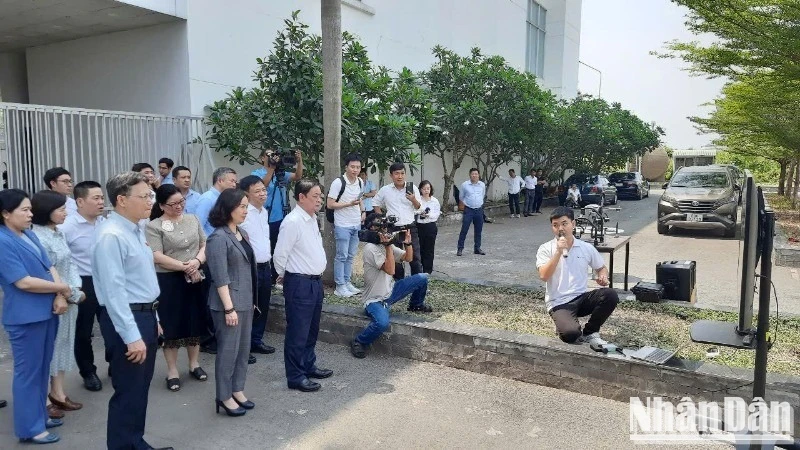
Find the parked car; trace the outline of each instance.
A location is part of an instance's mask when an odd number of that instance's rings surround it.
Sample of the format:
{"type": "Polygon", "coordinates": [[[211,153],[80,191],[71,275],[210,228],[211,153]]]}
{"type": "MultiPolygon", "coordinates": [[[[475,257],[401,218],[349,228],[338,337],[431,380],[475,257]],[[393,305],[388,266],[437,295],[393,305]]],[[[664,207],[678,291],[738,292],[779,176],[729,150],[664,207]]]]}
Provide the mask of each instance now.
{"type": "Polygon", "coordinates": [[[693,166],[680,168],[673,176],[670,182],[664,185],[665,190],[659,201],[657,229],[659,234],[666,234],[671,226],[690,229],[722,229],[726,237],[735,237],[737,228],[738,206],[741,189],[728,168],[717,166],[693,166]]]}
{"type": "Polygon", "coordinates": [[[628,196],[640,200],[645,197],[649,197],[650,186],[648,181],[643,178],[640,172],[617,172],[612,174],[608,178],[609,182],[614,184],[620,197],[628,196]]]}
{"type": "Polygon", "coordinates": [[[588,204],[616,204],[618,199],[617,188],[603,175],[579,174],[572,174],[561,186],[559,190],[559,204],[564,205],[569,187],[574,184],[579,188],[581,195],[581,206],[588,204]]]}

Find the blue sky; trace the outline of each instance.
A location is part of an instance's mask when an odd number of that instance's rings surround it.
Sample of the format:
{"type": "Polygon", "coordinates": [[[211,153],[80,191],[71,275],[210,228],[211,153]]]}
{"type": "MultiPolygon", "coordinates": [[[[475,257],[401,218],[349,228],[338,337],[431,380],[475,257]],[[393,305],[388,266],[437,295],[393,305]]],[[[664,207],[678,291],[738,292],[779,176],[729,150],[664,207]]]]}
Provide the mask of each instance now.
{"type": "MultiPolygon", "coordinates": [[[[618,102],[647,122],[654,121],[666,130],[665,144],[677,149],[702,146],[711,142],[713,135],[699,135],[687,117],[695,115],[706,116],[711,108],[703,105],[718,96],[724,80],[693,76],[681,69],[686,67],[682,60],[660,59],[650,55],[649,51],[662,50],[664,42],[674,39],[688,41],[697,39],[684,26],[686,10],[666,0],[583,0],[580,51],[580,60],[602,71],[602,98],[618,102]]],[[[581,65],[579,75],[579,91],[597,95],[600,82],[598,73],[581,65]]]]}

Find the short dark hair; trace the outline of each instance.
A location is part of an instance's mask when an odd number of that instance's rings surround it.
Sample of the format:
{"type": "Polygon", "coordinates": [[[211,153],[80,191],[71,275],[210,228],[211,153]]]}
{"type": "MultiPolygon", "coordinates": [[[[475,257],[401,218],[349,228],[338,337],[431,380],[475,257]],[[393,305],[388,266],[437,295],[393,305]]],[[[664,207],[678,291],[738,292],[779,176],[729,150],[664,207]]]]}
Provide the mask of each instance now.
{"type": "Polygon", "coordinates": [[[223,177],[228,174],[236,174],[235,170],[231,168],[227,167],[219,167],[213,172],[212,177],[212,185],[217,183],[223,177]]]}
{"type": "Polygon", "coordinates": [[[160,164],[165,163],[170,170],[174,165],[174,161],[171,159],[166,157],[159,159],[158,163],[160,164]]]}
{"type": "Polygon", "coordinates": [[[170,197],[171,197],[175,194],[180,192],[176,186],[172,184],[163,184],[155,191],[156,195],[156,202],[154,202],[151,212],[150,220],[154,220],[159,217],[163,216],[163,211],[160,206],[166,204],[170,197]]]}
{"type": "Polygon", "coordinates": [[[296,201],[299,200],[300,193],[301,194],[308,196],[308,192],[316,186],[319,186],[321,190],[322,188],[319,182],[313,179],[303,178],[295,183],[294,188],[294,197],[296,201]]]}
{"type": "Polygon", "coordinates": [[[89,195],[89,191],[94,188],[103,188],[99,183],[95,181],[88,180],[79,183],[74,186],[73,194],[76,199],[80,198],[85,199],[89,195]]]}
{"type": "MultiPolygon", "coordinates": [[[[0,190],[0,213],[4,211],[12,212],[18,208],[24,199],[29,198],[28,194],[24,191],[19,189],[7,189],[5,190],[0,190]]],[[[0,225],[6,225],[1,213],[0,216],[0,225]]]]}
{"type": "Polygon", "coordinates": [[[389,170],[390,174],[396,171],[402,170],[405,171],[405,165],[401,162],[395,162],[390,166],[389,170]]]}
{"type": "Polygon", "coordinates": [[[43,180],[47,188],[48,189],[52,189],[51,183],[56,181],[60,177],[63,175],[71,175],[71,173],[67,170],[62,167],[56,167],[47,170],[43,176],[43,180]]]}
{"type": "Polygon", "coordinates": [[[145,162],[141,163],[137,163],[133,165],[131,171],[136,172],[140,172],[145,169],[148,168],[152,170],[154,170],[154,168],[148,163],[145,162]]]}
{"type": "Polygon", "coordinates": [[[32,222],[33,224],[45,226],[51,222],[50,217],[52,212],[66,204],[67,197],[64,195],[54,191],[46,190],[35,193],[31,200],[33,217],[32,222]]]}
{"type": "Polygon", "coordinates": [[[480,173],[479,169],[472,167],[474,168],[470,168],[469,173],[470,175],[473,172],[478,172],[480,175],[480,173]]]}
{"type": "Polygon", "coordinates": [[[241,201],[245,196],[245,192],[240,189],[236,189],[230,188],[223,191],[209,213],[208,217],[208,221],[211,226],[216,228],[226,226],[230,220],[232,213],[239,205],[241,201]]]}
{"type": "Polygon", "coordinates": [[[549,217],[551,222],[554,220],[565,216],[572,221],[574,218],[574,214],[573,209],[563,206],[557,206],[551,213],[549,217]]]}
{"type": "Polygon", "coordinates": [[[367,169],[366,166],[362,166],[361,171],[360,169],[360,174],[365,174],[367,173],[367,169]]]}
{"type": "Polygon", "coordinates": [[[515,169],[511,168],[508,170],[509,173],[514,172],[515,174],[515,169]]]}
{"type": "Polygon", "coordinates": [[[344,165],[347,166],[352,162],[356,161],[361,163],[364,164],[360,155],[356,153],[351,153],[347,155],[346,155],[344,159],[344,165]]]}
{"type": "Polygon", "coordinates": [[[431,190],[430,194],[432,197],[434,193],[434,189],[430,181],[426,180],[422,180],[424,181],[421,181],[418,187],[421,193],[422,188],[426,185],[429,185],[431,190]]]}
{"type": "Polygon", "coordinates": [[[263,183],[263,179],[259,177],[254,175],[248,175],[239,181],[239,188],[246,193],[249,192],[250,187],[258,183],[263,183]]]}
{"type": "Polygon", "coordinates": [[[117,207],[117,197],[121,195],[125,196],[130,194],[132,187],[142,183],[147,183],[147,178],[139,172],[129,171],[111,177],[106,184],[106,191],[112,206],[117,207]]]}
{"type": "Polygon", "coordinates": [[[172,170],[172,174],[174,178],[177,178],[179,176],[179,172],[182,171],[187,171],[191,173],[189,174],[193,173],[191,171],[188,167],[182,166],[179,165],[172,170]]]}

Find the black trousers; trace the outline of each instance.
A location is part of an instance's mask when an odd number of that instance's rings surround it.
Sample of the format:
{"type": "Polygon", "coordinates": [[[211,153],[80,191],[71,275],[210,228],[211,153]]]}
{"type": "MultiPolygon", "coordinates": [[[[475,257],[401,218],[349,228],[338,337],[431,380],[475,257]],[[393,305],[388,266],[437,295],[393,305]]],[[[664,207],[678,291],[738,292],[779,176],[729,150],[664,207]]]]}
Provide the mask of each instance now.
{"type": "MultiPolygon", "coordinates": [[[[416,223],[411,223],[410,228],[412,241],[413,257],[412,261],[409,263],[412,276],[413,275],[423,272],[423,267],[421,261],[421,254],[419,233],[416,223]]],[[[396,265],[396,269],[394,277],[397,280],[401,279],[405,277],[405,270],[403,264],[397,261],[396,265]]]]}
{"type": "Polygon", "coordinates": [[[509,193],[508,196],[510,214],[520,214],[519,196],[520,194],[519,193],[513,194],[509,193]]]}
{"type": "Polygon", "coordinates": [[[534,196],[534,205],[533,203],[534,212],[541,212],[540,210],[543,200],[543,191],[541,190],[536,190],[534,196]]]}
{"type": "MultiPolygon", "coordinates": [[[[78,313],[76,321],[76,329],[74,345],[74,354],[80,375],[84,378],[96,373],[97,369],[94,363],[94,355],[92,345],[92,335],[95,317],[97,317],[99,323],[99,306],[91,276],[81,276],[82,282],[82,290],[86,295],[86,299],[78,305],[78,313]]],[[[105,359],[106,363],[110,361],[110,356],[106,345],[105,359]]]]}
{"type": "Polygon", "coordinates": [[[263,339],[266,328],[271,297],[272,280],[270,273],[272,265],[268,262],[257,265],[257,303],[260,313],[253,311],[254,317],[252,322],[251,339],[251,346],[263,344],[263,339]]]}
{"type": "Polygon", "coordinates": [[[608,288],[592,290],[580,295],[566,304],[559,305],[553,308],[549,313],[555,324],[557,334],[562,341],[573,344],[582,335],[588,335],[598,331],[615,309],[618,303],[618,295],[615,290],[608,288]],[[578,317],[591,316],[581,332],[578,317]]]}
{"type": "Polygon", "coordinates": [[[420,245],[421,261],[424,273],[431,274],[433,265],[435,245],[438,229],[436,222],[432,222],[430,223],[418,223],[417,225],[420,245]]]}
{"type": "Polygon", "coordinates": [[[286,272],[284,279],[285,313],[286,325],[284,347],[284,359],[287,383],[291,387],[297,386],[311,373],[316,369],[316,357],[315,348],[318,336],[323,298],[323,287],[321,279],[310,279],[301,275],[286,272]]]}
{"type": "Polygon", "coordinates": [[[525,189],[524,214],[530,214],[535,211],[534,204],[535,197],[534,190],[530,189],[525,189]]]}
{"type": "Polygon", "coordinates": [[[106,309],[101,307],[99,321],[101,330],[111,357],[112,382],[114,393],[109,401],[107,427],[107,449],[112,450],[148,449],[152,448],[143,438],[144,434],[148,401],[148,393],[153,374],[157,349],[157,323],[154,311],[136,311],[132,313],[147,349],[145,361],[138,365],[126,359],[127,346],[116,331],[106,309]]]}

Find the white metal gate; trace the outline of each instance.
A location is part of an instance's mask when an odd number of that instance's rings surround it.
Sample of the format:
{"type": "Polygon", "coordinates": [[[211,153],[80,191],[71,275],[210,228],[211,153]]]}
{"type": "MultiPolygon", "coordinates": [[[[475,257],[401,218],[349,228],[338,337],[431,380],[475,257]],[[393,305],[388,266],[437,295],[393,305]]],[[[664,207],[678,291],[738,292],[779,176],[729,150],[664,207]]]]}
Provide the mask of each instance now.
{"type": "Polygon", "coordinates": [[[94,180],[104,185],[111,176],[130,169],[133,164],[147,161],[155,168],[159,159],[165,157],[192,169],[194,188],[202,192],[211,185],[211,176],[214,169],[209,147],[205,143],[204,121],[202,117],[186,117],[9,103],[0,103],[0,168],[7,169],[8,187],[22,189],[31,194],[44,188],[43,175],[47,169],[60,166],[70,171],[75,181],[94,180]]]}

